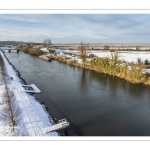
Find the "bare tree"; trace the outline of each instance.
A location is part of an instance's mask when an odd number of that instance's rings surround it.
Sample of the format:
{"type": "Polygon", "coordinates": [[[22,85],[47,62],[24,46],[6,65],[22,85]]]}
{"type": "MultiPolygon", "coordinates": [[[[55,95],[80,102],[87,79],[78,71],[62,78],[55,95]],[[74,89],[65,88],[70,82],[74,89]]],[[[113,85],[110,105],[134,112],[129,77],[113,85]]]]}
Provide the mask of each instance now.
{"type": "Polygon", "coordinates": [[[105,45],[104,48],[104,50],[109,50],[110,48],[110,46],[109,45],[105,45]]]}
{"type": "Polygon", "coordinates": [[[136,46],[136,50],[140,50],[140,47],[138,46],[136,46]]]}
{"type": "Polygon", "coordinates": [[[28,48],[32,48],[33,46],[33,44],[32,43],[28,43],[28,48]]]}
{"type": "Polygon", "coordinates": [[[78,48],[79,52],[79,55],[82,60],[83,66],[84,67],[87,59],[87,55],[88,45],[83,43],[82,40],[78,48]]]}
{"type": "Polygon", "coordinates": [[[10,127],[12,135],[20,135],[18,134],[20,133],[15,131],[15,126],[17,126],[17,125],[21,119],[21,111],[18,106],[16,102],[15,97],[12,91],[10,91],[10,89],[7,84],[8,84],[8,77],[5,66],[4,62],[1,55],[0,56],[0,63],[2,74],[1,72],[2,76],[2,79],[4,83],[5,87],[4,86],[4,91],[1,96],[2,96],[3,100],[3,108],[1,109],[1,113],[0,118],[10,127]]]}
{"type": "Polygon", "coordinates": [[[1,111],[1,119],[7,123],[9,123],[9,124],[12,128],[13,132],[14,131],[14,127],[17,126],[17,125],[21,119],[21,111],[17,105],[14,99],[13,99],[4,106],[1,111]]]}
{"type": "Polygon", "coordinates": [[[51,46],[52,44],[51,40],[49,39],[45,39],[42,44],[42,47],[47,47],[47,48],[51,46]]]}

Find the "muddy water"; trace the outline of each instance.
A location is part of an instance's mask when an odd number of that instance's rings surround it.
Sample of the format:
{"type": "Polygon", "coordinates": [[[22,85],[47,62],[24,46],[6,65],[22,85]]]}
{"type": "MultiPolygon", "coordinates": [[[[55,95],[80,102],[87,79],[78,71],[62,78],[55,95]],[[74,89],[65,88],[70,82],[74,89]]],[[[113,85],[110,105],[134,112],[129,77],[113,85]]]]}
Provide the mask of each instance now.
{"type": "Polygon", "coordinates": [[[28,84],[34,83],[42,92],[41,94],[35,95],[39,100],[44,102],[49,109],[50,113],[55,116],[59,119],[66,118],[70,123],[71,128],[74,130],[77,135],[82,136],[146,136],[150,136],[150,86],[140,85],[135,85],[121,79],[107,75],[79,68],[74,66],[70,66],[59,62],[54,60],[50,62],[46,62],[39,59],[35,56],[27,54],[20,52],[18,55],[15,51],[10,53],[6,52],[6,55],[10,61],[19,71],[28,84]]]}

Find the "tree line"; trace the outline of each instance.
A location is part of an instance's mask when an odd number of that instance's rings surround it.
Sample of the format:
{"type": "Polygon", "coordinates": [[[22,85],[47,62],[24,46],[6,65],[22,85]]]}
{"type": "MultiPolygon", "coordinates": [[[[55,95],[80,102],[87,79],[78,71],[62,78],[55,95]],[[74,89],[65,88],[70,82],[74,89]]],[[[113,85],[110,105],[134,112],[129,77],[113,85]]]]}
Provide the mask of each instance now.
{"type": "MultiPolygon", "coordinates": [[[[111,54],[111,58],[105,57],[106,58],[95,57],[93,56],[89,62],[87,58],[90,57],[87,55],[88,45],[89,44],[83,44],[85,43],[81,42],[78,48],[80,59],[81,57],[82,63],[83,64],[77,64],[77,66],[81,66],[80,67],[96,71],[102,73],[104,73],[119,77],[124,79],[130,82],[135,83],[143,83],[150,84],[150,77],[148,77],[144,74],[143,69],[145,69],[147,64],[148,64],[148,60],[145,60],[145,63],[142,63],[139,58],[138,63],[139,64],[131,64],[125,63],[121,60],[119,60],[119,54],[116,52],[112,52],[111,54]]],[[[108,48],[108,46],[107,46],[104,48],[108,48]]]]}
{"type": "Polygon", "coordinates": [[[41,47],[37,47],[33,45],[35,44],[29,43],[26,45],[20,45],[19,49],[26,53],[28,53],[39,56],[40,54],[41,56],[44,52],[41,51],[40,48],[50,48],[52,44],[51,40],[50,39],[46,39],[42,42],[41,47]]]}

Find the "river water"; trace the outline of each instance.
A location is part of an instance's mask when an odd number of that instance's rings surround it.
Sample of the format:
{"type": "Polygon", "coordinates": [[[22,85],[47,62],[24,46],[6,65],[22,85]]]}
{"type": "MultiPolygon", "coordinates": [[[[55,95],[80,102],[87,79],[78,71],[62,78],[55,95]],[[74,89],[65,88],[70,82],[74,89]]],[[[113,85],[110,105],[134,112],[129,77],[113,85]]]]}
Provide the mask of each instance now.
{"type": "Polygon", "coordinates": [[[50,113],[54,115],[58,119],[66,118],[70,123],[70,127],[75,131],[76,135],[81,136],[150,136],[150,86],[132,84],[122,79],[108,75],[98,73],[94,71],[87,70],[73,66],[70,66],[66,64],[53,60],[49,63],[39,59],[35,56],[21,52],[18,53],[14,52],[9,53],[5,52],[6,55],[9,60],[16,68],[21,74],[28,84],[35,84],[43,93],[34,95],[40,100],[44,102],[49,109],[50,113]]]}

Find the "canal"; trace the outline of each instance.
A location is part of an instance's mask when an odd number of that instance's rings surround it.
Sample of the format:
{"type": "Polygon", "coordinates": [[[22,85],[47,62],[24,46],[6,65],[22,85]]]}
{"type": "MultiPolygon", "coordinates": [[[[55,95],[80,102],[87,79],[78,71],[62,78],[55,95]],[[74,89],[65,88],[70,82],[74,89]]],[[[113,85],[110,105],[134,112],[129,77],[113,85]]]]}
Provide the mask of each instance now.
{"type": "Polygon", "coordinates": [[[20,53],[12,52],[11,53],[5,52],[6,55],[9,60],[16,68],[21,74],[28,84],[35,84],[43,93],[34,95],[39,99],[40,103],[42,100],[49,109],[50,113],[54,115],[58,119],[66,118],[70,123],[71,128],[75,131],[76,135],[81,136],[150,136],[150,86],[132,84],[122,79],[108,75],[98,73],[94,71],[87,70],[73,66],[70,66],[60,62],[53,60],[49,63],[39,59],[35,56],[21,52],[20,53]]]}

